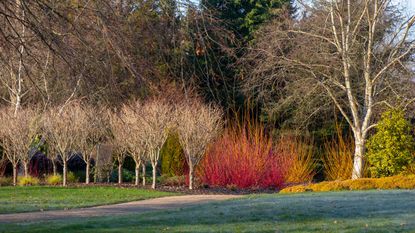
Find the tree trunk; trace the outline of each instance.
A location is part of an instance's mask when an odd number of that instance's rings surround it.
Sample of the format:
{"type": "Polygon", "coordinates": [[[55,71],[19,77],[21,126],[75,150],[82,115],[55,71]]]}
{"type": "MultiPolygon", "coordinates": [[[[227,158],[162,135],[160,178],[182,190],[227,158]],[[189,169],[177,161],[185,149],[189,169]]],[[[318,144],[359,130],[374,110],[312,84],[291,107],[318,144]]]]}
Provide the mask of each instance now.
{"type": "Polygon", "coordinates": [[[52,160],[53,171],[53,175],[56,176],[57,174],[57,168],[56,161],[52,160]]]}
{"type": "Polygon", "coordinates": [[[364,141],[360,136],[356,136],[355,134],[355,146],[354,157],[352,175],[352,179],[356,179],[364,177],[363,176],[363,167],[364,165],[363,160],[365,145],[364,141]]]}
{"type": "Polygon", "coordinates": [[[62,185],[65,186],[67,186],[67,161],[65,160],[63,160],[63,181],[62,185]]]}
{"type": "Polygon", "coordinates": [[[146,165],[144,161],[142,164],[142,172],[143,174],[142,183],[144,187],[146,184],[146,176],[145,178],[146,174],[146,165]]]}
{"type": "Polygon", "coordinates": [[[122,173],[122,169],[123,165],[119,160],[118,169],[118,184],[122,184],[123,180],[122,173]]]}
{"type": "Polygon", "coordinates": [[[138,163],[136,163],[135,172],[135,185],[138,186],[139,184],[139,172],[140,164],[138,163]]]}
{"type": "Polygon", "coordinates": [[[16,186],[17,184],[17,171],[18,165],[17,163],[13,165],[13,185],[16,186]]]}
{"type": "Polygon", "coordinates": [[[156,169],[157,167],[157,162],[153,163],[155,162],[152,162],[152,189],[155,189],[156,187],[156,177],[157,173],[156,169]]]}
{"type": "Polygon", "coordinates": [[[28,162],[23,162],[24,172],[24,176],[27,177],[29,176],[28,162]]]}
{"type": "Polygon", "coordinates": [[[86,175],[85,184],[89,184],[90,182],[90,161],[88,158],[86,161],[86,175]]]}
{"type": "Polygon", "coordinates": [[[194,168],[193,166],[189,166],[189,189],[191,190],[193,189],[194,181],[194,168]]]}

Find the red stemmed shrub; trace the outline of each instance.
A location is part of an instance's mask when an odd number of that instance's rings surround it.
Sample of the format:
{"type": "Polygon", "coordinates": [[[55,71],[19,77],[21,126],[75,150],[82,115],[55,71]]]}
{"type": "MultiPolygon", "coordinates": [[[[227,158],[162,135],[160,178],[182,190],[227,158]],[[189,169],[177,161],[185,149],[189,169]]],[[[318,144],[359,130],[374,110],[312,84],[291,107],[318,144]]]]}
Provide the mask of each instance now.
{"type": "Polygon", "coordinates": [[[284,182],[284,175],[288,168],[287,159],[285,159],[273,149],[273,143],[271,138],[266,134],[261,126],[251,126],[248,124],[242,127],[238,126],[229,128],[224,132],[223,136],[212,145],[208,151],[198,171],[200,181],[211,186],[235,186],[239,188],[247,188],[258,187],[262,188],[273,187],[281,187],[284,182]]]}

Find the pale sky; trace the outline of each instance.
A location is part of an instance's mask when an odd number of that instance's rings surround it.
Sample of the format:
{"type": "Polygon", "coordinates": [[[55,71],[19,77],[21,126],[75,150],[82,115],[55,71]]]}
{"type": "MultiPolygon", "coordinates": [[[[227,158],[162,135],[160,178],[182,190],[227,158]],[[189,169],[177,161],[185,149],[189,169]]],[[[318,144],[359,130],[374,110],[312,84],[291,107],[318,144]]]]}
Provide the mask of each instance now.
{"type": "Polygon", "coordinates": [[[415,0],[395,0],[395,2],[396,2],[403,7],[406,8],[409,14],[414,15],[415,13],[415,0]]]}

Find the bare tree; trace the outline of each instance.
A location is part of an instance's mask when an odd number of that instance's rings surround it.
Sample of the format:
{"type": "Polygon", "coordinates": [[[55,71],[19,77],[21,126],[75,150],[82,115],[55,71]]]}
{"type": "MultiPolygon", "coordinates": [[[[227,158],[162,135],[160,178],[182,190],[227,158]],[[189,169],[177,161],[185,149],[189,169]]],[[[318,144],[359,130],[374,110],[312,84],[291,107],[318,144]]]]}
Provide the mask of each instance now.
{"type": "Polygon", "coordinates": [[[44,127],[46,130],[46,138],[49,145],[50,146],[54,147],[57,152],[58,152],[63,164],[63,186],[67,186],[67,164],[69,160],[75,156],[77,130],[78,132],[79,128],[77,118],[81,113],[81,107],[79,103],[73,102],[62,109],[52,108],[45,114],[44,119],[44,127]]]}
{"type": "MultiPolygon", "coordinates": [[[[391,0],[364,0],[360,1],[344,0],[320,0],[301,4],[304,10],[303,17],[297,20],[276,21],[263,29],[262,37],[252,51],[251,56],[253,64],[250,79],[246,80],[250,87],[259,87],[271,82],[275,91],[275,84],[283,87],[281,93],[285,92],[290,88],[298,94],[298,98],[323,93],[327,96],[340,112],[349,125],[353,133],[355,143],[352,179],[361,178],[363,173],[365,146],[369,131],[376,126],[375,112],[380,111],[383,107],[397,104],[405,106],[414,101],[409,95],[409,90],[413,88],[412,77],[413,73],[408,67],[407,61],[413,56],[414,48],[413,33],[415,17],[406,18],[403,12],[398,9],[391,0]]],[[[322,105],[313,110],[315,115],[322,105]]]]}
{"type": "MultiPolygon", "coordinates": [[[[123,182],[122,171],[124,161],[127,155],[128,149],[128,147],[126,141],[129,136],[127,127],[129,126],[124,123],[124,122],[119,113],[114,112],[110,112],[108,113],[112,136],[111,142],[113,146],[115,155],[116,160],[117,158],[118,166],[118,183],[120,184],[123,182]]],[[[138,177],[137,172],[136,170],[136,177],[138,177]]],[[[138,184],[136,181],[136,185],[138,184]]]]}
{"type": "Polygon", "coordinates": [[[194,176],[195,168],[203,158],[207,147],[216,137],[223,127],[223,123],[222,119],[223,115],[222,111],[218,108],[213,106],[205,105],[200,102],[195,101],[191,102],[185,102],[178,107],[176,115],[177,129],[179,133],[179,139],[184,151],[187,162],[189,166],[189,189],[194,189],[194,176]]]}
{"type": "Polygon", "coordinates": [[[160,99],[153,99],[146,102],[142,107],[141,116],[143,120],[142,128],[142,132],[145,136],[145,140],[148,156],[152,166],[152,188],[155,189],[156,187],[157,165],[160,158],[160,151],[162,147],[167,139],[169,131],[172,125],[172,114],[173,116],[172,106],[168,104],[164,101],[160,99]]]}
{"type": "Polygon", "coordinates": [[[87,105],[80,106],[75,125],[80,127],[77,130],[76,143],[76,147],[81,151],[82,157],[86,165],[86,178],[85,183],[89,185],[90,179],[90,168],[93,152],[98,144],[104,141],[107,135],[108,130],[106,125],[107,123],[105,117],[106,115],[104,114],[105,110],[95,107],[87,105]]]}
{"type": "Polygon", "coordinates": [[[143,185],[145,185],[145,163],[147,159],[146,152],[148,152],[148,136],[144,126],[145,122],[144,113],[144,107],[138,100],[127,105],[123,105],[122,111],[123,121],[129,132],[128,137],[125,138],[125,142],[128,146],[128,150],[136,164],[135,171],[136,175],[135,184],[138,185],[139,183],[139,172],[140,166],[142,166],[143,172],[143,185]]]}
{"type": "Polygon", "coordinates": [[[16,181],[18,161],[20,161],[24,168],[24,175],[29,176],[29,163],[36,151],[35,144],[34,146],[35,138],[39,134],[40,124],[40,115],[34,110],[27,108],[20,109],[17,113],[15,109],[5,108],[0,113],[1,124],[0,129],[3,141],[3,148],[5,151],[6,155],[13,166],[13,170],[14,184],[16,181]]]}
{"type": "Polygon", "coordinates": [[[21,158],[16,150],[14,150],[12,137],[11,139],[10,135],[9,130],[6,126],[9,124],[10,118],[10,114],[13,112],[9,109],[2,109],[0,113],[0,136],[2,145],[3,153],[10,162],[12,164],[13,172],[13,185],[17,185],[17,171],[19,163],[19,162],[21,158]]]}
{"type": "Polygon", "coordinates": [[[47,150],[47,156],[50,160],[52,164],[53,175],[56,176],[58,174],[57,169],[57,164],[59,161],[59,154],[55,147],[49,144],[48,143],[47,150]]]}

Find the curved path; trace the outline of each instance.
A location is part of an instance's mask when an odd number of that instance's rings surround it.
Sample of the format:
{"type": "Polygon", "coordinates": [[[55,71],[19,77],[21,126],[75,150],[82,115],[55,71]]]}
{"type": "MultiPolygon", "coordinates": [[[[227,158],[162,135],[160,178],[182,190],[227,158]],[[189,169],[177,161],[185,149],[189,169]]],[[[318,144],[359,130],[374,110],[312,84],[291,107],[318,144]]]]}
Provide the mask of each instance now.
{"type": "Polygon", "coordinates": [[[55,210],[39,212],[16,213],[12,214],[0,214],[0,223],[22,222],[31,221],[37,221],[68,218],[89,217],[116,215],[139,213],[158,210],[164,210],[177,208],[214,201],[219,201],[239,197],[238,195],[184,195],[182,196],[175,196],[158,198],[138,201],[109,205],[85,208],[62,210],[55,210]]]}

